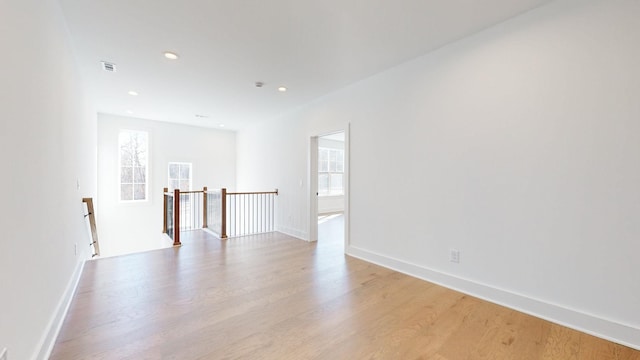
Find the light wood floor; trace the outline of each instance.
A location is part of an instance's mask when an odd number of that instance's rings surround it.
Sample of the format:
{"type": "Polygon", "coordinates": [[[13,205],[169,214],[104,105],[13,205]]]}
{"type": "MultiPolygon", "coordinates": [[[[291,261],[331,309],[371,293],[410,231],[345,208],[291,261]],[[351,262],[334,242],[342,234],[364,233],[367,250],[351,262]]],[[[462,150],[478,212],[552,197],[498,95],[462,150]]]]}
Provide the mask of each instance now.
{"type": "Polygon", "coordinates": [[[279,234],[248,237],[222,241],[198,231],[184,234],[182,247],[87,262],[76,294],[52,354],[52,359],[438,359],[640,359],[640,352],[575,331],[362,261],[343,256],[341,247],[328,243],[311,244],[279,234]]]}

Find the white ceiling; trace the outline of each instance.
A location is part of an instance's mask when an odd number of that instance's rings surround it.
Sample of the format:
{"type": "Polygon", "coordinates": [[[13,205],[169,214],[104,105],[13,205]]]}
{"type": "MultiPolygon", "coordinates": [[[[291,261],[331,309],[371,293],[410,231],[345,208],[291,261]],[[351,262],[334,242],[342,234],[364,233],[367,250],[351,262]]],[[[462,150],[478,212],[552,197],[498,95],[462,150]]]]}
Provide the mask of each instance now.
{"type": "Polygon", "coordinates": [[[468,35],[550,1],[547,0],[220,0],[60,0],[86,86],[99,112],[196,125],[237,129],[257,121],[265,121],[354,82],[426,53],[447,43],[468,35]],[[117,64],[117,73],[107,73],[100,68],[102,59],[117,64]],[[181,55],[178,61],[163,58],[163,51],[173,51],[181,55]],[[282,94],[276,90],[279,85],[286,85],[290,90],[282,94]],[[254,87],[256,81],[265,82],[263,89],[254,87]],[[139,96],[128,96],[129,89],[137,91],[139,96]]]}

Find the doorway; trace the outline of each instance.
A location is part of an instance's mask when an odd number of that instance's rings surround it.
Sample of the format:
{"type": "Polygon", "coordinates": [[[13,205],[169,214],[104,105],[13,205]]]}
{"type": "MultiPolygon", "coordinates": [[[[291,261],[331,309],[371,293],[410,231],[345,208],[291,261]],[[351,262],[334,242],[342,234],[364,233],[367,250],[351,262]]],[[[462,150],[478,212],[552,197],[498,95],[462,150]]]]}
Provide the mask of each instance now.
{"type": "Polygon", "coordinates": [[[316,136],[311,138],[310,182],[311,186],[311,241],[316,240],[323,245],[335,246],[345,250],[348,242],[348,171],[349,165],[348,158],[348,130],[341,130],[316,136]]]}

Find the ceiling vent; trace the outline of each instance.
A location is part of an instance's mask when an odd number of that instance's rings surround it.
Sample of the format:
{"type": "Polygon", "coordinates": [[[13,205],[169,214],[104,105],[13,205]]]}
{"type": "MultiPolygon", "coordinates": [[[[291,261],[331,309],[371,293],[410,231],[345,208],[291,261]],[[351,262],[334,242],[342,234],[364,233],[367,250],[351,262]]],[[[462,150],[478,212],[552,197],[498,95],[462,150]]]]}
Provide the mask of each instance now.
{"type": "Polygon", "coordinates": [[[109,72],[116,72],[116,64],[104,61],[101,62],[103,70],[109,72]]]}

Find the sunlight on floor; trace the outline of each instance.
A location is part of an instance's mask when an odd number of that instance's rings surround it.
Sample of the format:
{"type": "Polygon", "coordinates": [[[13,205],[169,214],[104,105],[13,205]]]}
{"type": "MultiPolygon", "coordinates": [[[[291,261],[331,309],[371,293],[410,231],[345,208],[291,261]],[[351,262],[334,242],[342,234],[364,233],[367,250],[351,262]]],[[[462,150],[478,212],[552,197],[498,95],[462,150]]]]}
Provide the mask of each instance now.
{"type": "Polygon", "coordinates": [[[329,215],[322,215],[318,216],[318,224],[322,224],[323,223],[339,217],[343,216],[343,214],[331,214],[329,215]]]}
{"type": "Polygon", "coordinates": [[[139,233],[129,238],[122,238],[114,241],[101,243],[101,258],[124,255],[172,247],[174,242],[165,234],[158,233],[152,234],[139,234],[139,233]]]}
{"type": "Polygon", "coordinates": [[[337,243],[344,244],[344,216],[341,212],[340,214],[323,215],[318,217],[318,241],[322,243],[337,243]]]}

